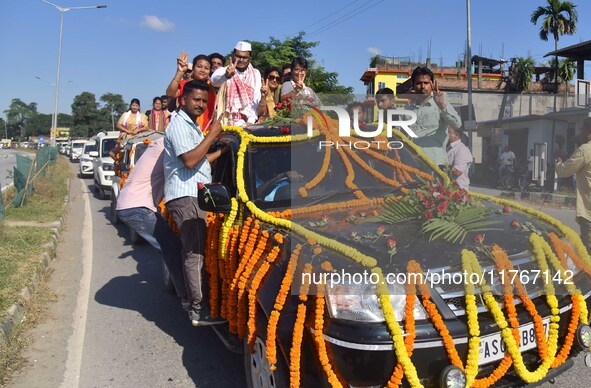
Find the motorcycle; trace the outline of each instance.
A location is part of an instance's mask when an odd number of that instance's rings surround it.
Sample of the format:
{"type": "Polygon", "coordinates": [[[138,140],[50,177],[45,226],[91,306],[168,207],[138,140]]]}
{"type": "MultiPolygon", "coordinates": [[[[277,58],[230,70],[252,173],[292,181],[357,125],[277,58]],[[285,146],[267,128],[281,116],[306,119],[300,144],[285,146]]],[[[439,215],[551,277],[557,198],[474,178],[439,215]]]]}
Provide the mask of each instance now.
{"type": "Polygon", "coordinates": [[[527,166],[508,166],[502,174],[501,179],[501,185],[504,189],[509,190],[513,190],[513,188],[516,188],[523,192],[529,184],[529,171],[527,170],[527,166]]]}

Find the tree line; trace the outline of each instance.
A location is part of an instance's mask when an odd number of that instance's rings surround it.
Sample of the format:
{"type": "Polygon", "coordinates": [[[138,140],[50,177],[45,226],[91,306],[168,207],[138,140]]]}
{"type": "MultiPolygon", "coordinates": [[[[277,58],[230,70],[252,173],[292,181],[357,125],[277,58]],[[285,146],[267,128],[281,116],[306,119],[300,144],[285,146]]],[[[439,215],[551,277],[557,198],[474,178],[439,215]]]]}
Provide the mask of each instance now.
{"type": "MultiPolygon", "coordinates": [[[[287,37],[284,41],[271,37],[268,42],[251,41],[253,52],[251,64],[262,72],[268,67],[273,66],[280,68],[298,55],[309,60],[309,69],[306,84],[318,93],[338,95],[343,95],[345,100],[352,99],[353,88],[340,85],[338,81],[338,73],[328,71],[314,60],[310,49],[318,46],[319,42],[309,42],[304,39],[305,33],[300,32],[296,37],[287,37]]],[[[121,94],[109,93],[103,94],[97,102],[95,94],[86,91],[74,97],[71,107],[72,115],[60,113],[58,117],[58,127],[70,127],[70,137],[90,137],[103,130],[112,128],[112,120],[116,122],[128,107],[121,94]]],[[[39,113],[35,102],[27,103],[15,97],[5,112],[7,118],[6,127],[9,138],[22,141],[31,136],[49,136],[52,120],[52,114],[39,113]]],[[[5,121],[0,117],[0,132],[4,138],[5,121]]],[[[162,89],[163,93],[167,85],[162,85],[162,89]]]]}

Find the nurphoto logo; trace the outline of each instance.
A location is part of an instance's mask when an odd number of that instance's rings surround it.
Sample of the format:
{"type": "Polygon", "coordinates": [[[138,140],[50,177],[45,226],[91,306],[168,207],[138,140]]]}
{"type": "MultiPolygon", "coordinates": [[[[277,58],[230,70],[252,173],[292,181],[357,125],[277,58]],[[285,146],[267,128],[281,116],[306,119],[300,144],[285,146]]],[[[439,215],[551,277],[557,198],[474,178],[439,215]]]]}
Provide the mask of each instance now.
{"type": "MultiPolygon", "coordinates": [[[[378,126],[369,130],[362,130],[359,125],[359,114],[357,110],[353,110],[353,121],[345,108],[337,106],[320,106],[319,108],[324,111],[332,110],[337,114],[339,125],[339,138],[347,137],[351,137],[351,127],[358,137],[370,139],[378,136],[382,134],[384,127],[384,117],[382,109],[378,109],[378,126]]],[[[394,127],[398,127],[404,131],[409,137],[414,138],[418,137],[410,127],[417,122],[417,116],[415,112],[409,110],[389,109],[386,112],[386,131],[388,139],[392,137],[392,131],[394,127]]],[[[405,145],[400,141],[379,141],[375,140],[371,141],[337,142],[327,140],[319,142],[320,148],[327,147],[343,147],[359,149],[367,149],[371,147],[371,144],[377,144],[378,148],[382,148],[382,145],[390,149],[401,149],[405,145]]],[[[308,116],[307,123],[307,133],[308,137],[313,137],[313,120],[311,116],[308,116]]]]}

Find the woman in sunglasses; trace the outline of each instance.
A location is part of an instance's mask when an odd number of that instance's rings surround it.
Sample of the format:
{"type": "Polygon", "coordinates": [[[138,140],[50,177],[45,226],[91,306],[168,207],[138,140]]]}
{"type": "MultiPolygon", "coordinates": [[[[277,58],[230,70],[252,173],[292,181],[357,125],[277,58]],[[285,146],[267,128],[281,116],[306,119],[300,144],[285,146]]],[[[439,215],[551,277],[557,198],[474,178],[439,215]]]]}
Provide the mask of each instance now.
{"type": "Polygon", "coordinates": [[[262,83],[261,92],[261,101],[258,106],[257,110],[257,114],[259,118],[259,122],[267,118],[273,118],[275,115],[275,104],[279,103],[280,91],[280,83],[281,77],[279,69],[276,67],[268,67],[265,72],[262,83]]]}

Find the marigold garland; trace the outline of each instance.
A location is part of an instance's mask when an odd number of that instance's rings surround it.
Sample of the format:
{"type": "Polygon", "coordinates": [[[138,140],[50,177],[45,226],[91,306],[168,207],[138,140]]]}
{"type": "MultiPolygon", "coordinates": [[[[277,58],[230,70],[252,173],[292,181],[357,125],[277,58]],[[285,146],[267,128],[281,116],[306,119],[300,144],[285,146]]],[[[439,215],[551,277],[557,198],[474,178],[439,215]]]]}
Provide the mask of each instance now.
{"type": "Polygon", "coordinates": [[[318,284],[318,292],[316,296],[315,322],[314,325],[314,338],[320,362],[327,378],[332,387],[341,387],[343,386],[334,371],[327,353],[326,345],[323,334],[324,322],[325,301],[324,296],[324,284],[318,284]]]}
{"type": "MultiPolygon", "coordinates": [[[[299,290],[299,298],[300,302],[298,305],[296,319],[293,332],[292,345],[290,351],[290,363],[289,367],[290,371],[290,387],[295,388],[300,388],[300,372],[301,350],[304,326],[306,315],[306,302],[310,284],[302,283],[299,290]]],[[[306,263],[303,270],[303,274],[311,274],[313,269],[312,265],[310,263],[306,263]]]]}

